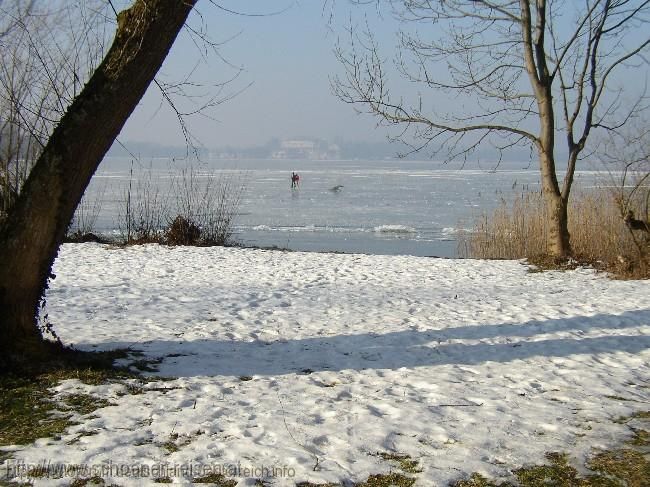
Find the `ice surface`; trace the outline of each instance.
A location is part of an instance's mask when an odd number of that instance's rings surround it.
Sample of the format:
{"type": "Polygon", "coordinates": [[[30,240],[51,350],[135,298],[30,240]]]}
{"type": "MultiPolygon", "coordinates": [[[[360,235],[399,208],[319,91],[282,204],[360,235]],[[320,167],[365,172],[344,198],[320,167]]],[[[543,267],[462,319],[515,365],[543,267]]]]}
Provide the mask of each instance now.
{"type": "MultiPolygon", "coordinates": [[[[477,217],[526,192],[539,192],[540,171],[521,169],[531,166],[530,160],[502,165],[495,171],[496,162],[483,162],[481,171],[473,164],[444,164],[434,161],[383,160],[354,161],[211,160],[191,163],[196,173],[196,184],[200,187],[209,181],[203,176],[213,174],[218,182],[220,177],[233,178],[233,184],[245,187],[233,228],[235,241],[249,246],[286,248],[303,251],[332,251],[453,257],[457,256],[457,228],[470,228],[477,217]],[[290,174],[296,170],[301,174],[300,189],[290,189],[290,174]]],[[[171,183],[184,167],[183,162],[160,159],[151,165],[151,175],[146,170],[149,166],[136,166],[135,174],[131,174],[131,160],[118,158],[106,158],[87,191],[89,202],[101,194],[104,201],[97,222],[96,232],[110,233],[119,227],[120,216],[126,213],[126,192],[133,179],[151,179],[163,195],[172,197],[171,183]]],[[[578,171],[575,176],[575,192],[612,177],[609,173],[578,171]]]]}

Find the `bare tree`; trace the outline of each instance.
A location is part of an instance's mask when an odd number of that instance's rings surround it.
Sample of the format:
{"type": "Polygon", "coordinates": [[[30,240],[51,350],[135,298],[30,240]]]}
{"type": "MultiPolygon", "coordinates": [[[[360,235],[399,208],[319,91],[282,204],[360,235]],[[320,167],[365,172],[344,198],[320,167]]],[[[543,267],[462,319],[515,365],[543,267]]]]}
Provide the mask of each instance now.
{"type": "MultiPolygon", "coordinates": [[[[410,103],[401,95],[393,95],[389,81],[390,70],[370,29],[361,36],[350,27],[350,47],[338,47],[337,55],[345,70],[345,76],[333,78],[333,88],[339,98],[377,116],[381,121],[403,127],[402,135],[414,136],[412,150],[447,151],[448,158],[465,157],[483,144],[490,144],[500,153],[515,146],[526,145],[537,151],[548,222],[548,253],[563,259],[571,254],[567,217],[567,208],[577,162],[589,152],[588,142],[594,129],[617,130],[642,109],[643,94],[637,88],[634,100],[629,100],[622,86],[614,87],[614,73],[630,71],[639,65],[647,66],[646,54],[650,46],[646,23],[650,14],[650,0],[585,0],[579,3],[556,0],[395,0],[387,2],[403,27],[399,34],[399,46],[395,64],[400,75],[410,83],[455,101],[454,108],[447,113],[428,107],[422,95],[410,103]],[[567,170],[561,183],[558,169],[567,170]]],[[[358,0],[354,3],[373,3],[379,7],[383,2],[358,0]]]]}
{"type": "Polygon", "coordinates": [[[36,320],[39,304],[51,274],[51,268],[74,212],[94,172],[158,71],[197,0],[134,0],[131,7],[117,14],[117,27],[112,45],[99,65],[56,123],[6,219],[0,224],[0,353],[4,361],[31,359],[41,359],[49,349],[38,330],[36,320]]]}
{"type": "Polygon", "coordinates": [[[88,74],[101,58],[104,47],[104,36],[97,37],[97,25],[104,23],[106,4],[100,0],[90,1],[80,4],[60,1],[40,2],[33,0],[17,0],[9,3],[0,2],[0,75],[0,218],[6,215],[18,195],[56,122],[81,88],[82,80],[88,79],[88,74]]]}

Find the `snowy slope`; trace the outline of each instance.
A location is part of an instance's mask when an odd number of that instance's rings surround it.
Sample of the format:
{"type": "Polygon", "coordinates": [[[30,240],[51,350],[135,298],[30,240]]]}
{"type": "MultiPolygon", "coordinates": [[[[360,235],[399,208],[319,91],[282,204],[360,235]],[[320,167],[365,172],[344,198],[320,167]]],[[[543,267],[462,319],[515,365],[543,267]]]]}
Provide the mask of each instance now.
{"type": "MultiPolygon", "coordinates": [[[[61,393],[84,391],[110,399],[115,405],[98,410],[59,440],[40,440],[34,445],[16,448],[13,460],[103,464],[226,466],[281,468],[295,477],[268,476],[267,485],[294,485],[296,481],[329,482],[364,480],[368,475],[396,469],[377,452],[404,453],[419,461],[418,486],[444,485],[473,471],[499,477],[522,464],[543,461],[544,451],[566,450],[579,456],[622,439],[627,429],[611,420],[648,407],[650,379],[650,282],[611,280],[586,268],[568,272],[531,273],[520,262],[436,259],[412,257],[303,253],[221,248],[170,248],[154,245],[117,249],[94,244],[64,245],[55,267],[56,277],[48,294],[48,313],[63,341],[84,349],[134,348],[161,360],[158,374],[177,379],[148,385],[157,390],[138,395],[119,395],[121,385],[92,387],[68,380],[59,387],[61,393]],[[181,447],[171,454],[160,446],[171,438],[181,447]],[[90,429],[99,434],[79,436],[90,429]]],[[[112,476],[119,485],[142,485],[143,479],[112,476]]],[[[35,485],[66,485],[66,480],[36,479],[35,485]]],[[[255,485],[243,477],[239,485],[255,485]]]]}

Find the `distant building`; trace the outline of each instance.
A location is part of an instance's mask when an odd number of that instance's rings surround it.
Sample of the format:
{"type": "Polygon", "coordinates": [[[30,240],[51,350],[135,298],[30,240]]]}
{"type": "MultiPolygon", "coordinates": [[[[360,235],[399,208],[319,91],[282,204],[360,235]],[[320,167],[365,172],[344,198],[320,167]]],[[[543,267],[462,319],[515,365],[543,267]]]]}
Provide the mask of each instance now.
{"type": "Polygon", "coordinates": [[[281,141],[280,148],[274,151],[270,156],[274,159],[292,159],[315,160],[340,159],[340,148],[335,144],[329,144],[327,141],[307,139],[290,139],[281,141]]]}

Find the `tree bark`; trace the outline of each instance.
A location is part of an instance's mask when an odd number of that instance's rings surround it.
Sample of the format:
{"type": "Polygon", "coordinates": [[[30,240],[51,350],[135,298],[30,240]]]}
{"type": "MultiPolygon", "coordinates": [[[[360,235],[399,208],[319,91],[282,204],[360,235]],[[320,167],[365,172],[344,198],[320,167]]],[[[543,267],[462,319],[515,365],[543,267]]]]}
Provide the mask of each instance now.
{"type": "Polygon", "coordinates": [[[5,358],[34,358],[47,349],[37,325],[38,308],[47,286],[54,260],[76,208],[93,174],[158,71],[197,0],[136,0],[131,7],[118,15],[117,29],[113,44],[102,62],[53,132],[29,176],[21,193],[0,230],[0,352],[5,358]]]}
{"type": "Polygon", "coordinates": [[[545,210],[545,219],[547,223],[547,245],[546,252],[548,255],[557,259],[565,259],[571,256],[570,236],[568,228],[568,197],[564,198],[560,191],[558,181],[556,177],[555,165],[553,153],[540,148],[539,152],[542,192],[545,210]]]}
{"type": "Polygon", "coordinates": [[[567,213],[568,207],[567,200],[556,194],[544,193],[545,206],[547,217],[548,226],[547,245],[547,251],[549,255],[558,259],[566,259],[571,256],[570,235],[568,229],[568,217],[567,213]]]}
{"type": "Polygon", "coordinates": [[[554,155],[553,112],[548,107],[549,103],[540,103],[540,122],[541,123],[539,157],[542,191],[546,215],[547,226],[547,254],[557,259],[565,259],[571,256],[570,237],[568,226],[568,196],[563,198],[557,178],[554,155]]]}

